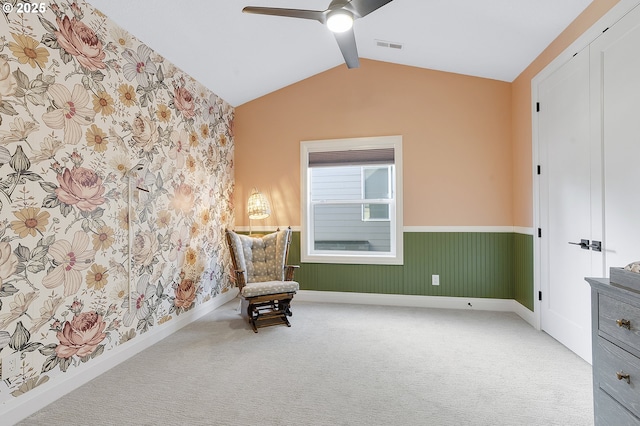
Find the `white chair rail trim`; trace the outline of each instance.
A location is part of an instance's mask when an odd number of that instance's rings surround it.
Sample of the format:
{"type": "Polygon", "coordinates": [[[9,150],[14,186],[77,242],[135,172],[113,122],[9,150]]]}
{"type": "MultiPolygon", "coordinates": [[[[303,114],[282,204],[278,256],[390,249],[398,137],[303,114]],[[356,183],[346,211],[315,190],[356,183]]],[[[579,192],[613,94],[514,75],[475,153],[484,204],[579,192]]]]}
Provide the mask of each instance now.
{"type": "MultiPolygon", "coordinates": [[[[490,233],[516,233],[528,235],[534,235],[534,228],[515,226],[404,226],[402,231],[406,233],[431,232],[467,232],[490,233]]],[[[275,232],[278,229],[288,228],[289,224],[284,226],[271,226],[259,227],[253,226],[251,231],[255,233],[275,232]]],[[[237,226],[232,229],[241,232],[250,232],[249,226],[237,226]]],[[[290,226],[294,232],[300,232],[301,226],[290,226]]]]}

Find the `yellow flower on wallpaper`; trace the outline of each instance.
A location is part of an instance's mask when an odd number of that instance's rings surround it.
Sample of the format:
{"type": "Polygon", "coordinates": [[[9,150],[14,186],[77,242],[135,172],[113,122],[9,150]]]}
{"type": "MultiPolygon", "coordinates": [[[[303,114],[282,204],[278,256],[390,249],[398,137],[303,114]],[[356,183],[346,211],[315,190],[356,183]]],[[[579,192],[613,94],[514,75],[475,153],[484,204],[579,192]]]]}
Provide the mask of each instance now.
{"type": "Polygon", "coordinates": [[[47,91],[54,101],[54,105],[58,108],[42,114],[42,119],[48,127],[55,129],[64,129],[64,142],[70,144],[77,144],[81,138],[82,134],[81,126],[91,124],[96,113],[91,109],[86,106],[89,104],[89,95],[85,88],[79,84],[75,84],[72,92],[65,86],[61,84],[51,84],[47,91]]]}
{"type": "Polygon", "coordinates": [[[190,227],[190,236],[191,238],[195,238],[199,235],[200,231],[199,226],[197,223],[198,222],[193,222],[190,227]]]}
{"type": "Polygon", "coordinates": [[[194,131],[190,133],[189,138],[189,142],[190,146],[195,148],[196,147],[199,145],[199,139],[198,134],[194,131]]]}
{"type": "Polygon", "coordinates": [[[43,47],[37,47],[40,43],[29,36],[11,33],[12,36],[15,42],[9,42],[9,48],[21,64],[28,64],[34,69],[36,65],[42,69],[48,61],[49,53],[47,49],[43,47]]]}
{"type": "Polygon", "coordinates": [[[204,139],[206,139],[209,137],[210,133],[209,126],[206,124],[202,124],[201,127],[201,134],[204,139]]]}
{"type": "Polygon", "coordinates": [[[99,91],[96,95],[93,96],[93,109],[96,113],[100,113],[104,116],[112,115],[114,111],[113,102],[113,98],[107,93],[103,91],[99,91]]]}
{"type": "Polygon", "coordinates": [[[129,215],[128,208],[122,208],[118,213],[118,222],[120,226],[120,228],[124,230],[128,230],[129,228],[129,215]]]}
{"type": "Polygon", "coordinates": [[[98,228],[93,236],[93,247],[95,251],[101,250],[105,250],[110,247],[111,247],[114,241],[113,237],[114,233],[113,229],[106,225],[98,228]]]}
{"type": "Polygon", "coordinates": [[[171,118],[171,111],[167,106],[163,104],[159,104],[158,107],[156,114],[158,118],[161,122],[168,122],[171,118]]]}
{"type": "Polygon", "coordinates": [[[156,221],[157,225],[161,228],[165,228],[169,226],[171,222],[171,213],[166,210],[162,210],[158,212],[158,216],[156,221]]]}
{"type": "Polygon", "coordinates": [[[118,87],[119,99],[126,107],[130,107],[136,104],[136,95],[135,88],[128,84],[123,84],[118,87]]]}
{"type": "Polygon", "coordinates": [[[211,219],[211,213],[209,209],[207,208],[206,208],[201,211],[200,217],[202,224],[206,226],[209,222],[211,219]]]}
{"type": "Polygon", "coordinates": [[[86,278],[88,288],[92,288],[96,290],[100,290],[106,286],[109,275],[106,268],[102,266],[97,264],[93,264],[90,269],[87,273],[86,278]]]}
{"type": "Polygon", "coordinates": [[[11,227],[16,234],[21,238],[25,238],[27,235],[36,236],[36,231],[42,235],[45,231],[50,215],[48,211],[40,212],[40,208],[33,207],[29,207],[13,213],[19,219],[11,222],[11,227]]]}
{"type": "Polygon", "coordinates": [[[190,173],[194,173],[196,169],[197,165],[196,159],[191,155],[189,155],[186,159],[186,165],[187,169],[190,173]]]}
{"type": "Polygon", "coordinates": [[[185,260],[187,265],[195,265],[197,260],[197,255],[194,249],[192,248],[188,248],[185,253],[185,260]]]}
{"type": "Polygon", "coordinates": [[[104,152],[107,150],[107,146],[108,142],[106,133],[105,133],[93,123],[90,128],[87,129],[86,134],[86,138],[88,146],[93,148],[97,152],[104,152]]]}

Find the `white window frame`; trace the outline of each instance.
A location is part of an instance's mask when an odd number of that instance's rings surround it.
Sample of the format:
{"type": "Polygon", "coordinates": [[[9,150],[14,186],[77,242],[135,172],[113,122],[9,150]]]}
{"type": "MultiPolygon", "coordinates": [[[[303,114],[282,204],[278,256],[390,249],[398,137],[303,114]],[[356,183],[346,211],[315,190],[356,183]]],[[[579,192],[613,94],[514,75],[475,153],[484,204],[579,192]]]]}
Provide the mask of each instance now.
{"type": "Polygon", "coordinates": [[[304,263],[368,264],[403,265],[403,197],[402,136],[384,136],[382,137],[373,137],[307,141],[302,141],[300,150],[301,172],[301,260],[304,263]],[[313,246],[314,237],[313,232],[313,210],[310,206],[310,182],[309,153],[316,152],[379,149],[384,148],[394,148],[394,161],[395,177],[392,181],[392,189],[394,196],[390,203],[390,236],[391,250],[387,252],[370,252],[354,251],[316,250],[313,246]]]}

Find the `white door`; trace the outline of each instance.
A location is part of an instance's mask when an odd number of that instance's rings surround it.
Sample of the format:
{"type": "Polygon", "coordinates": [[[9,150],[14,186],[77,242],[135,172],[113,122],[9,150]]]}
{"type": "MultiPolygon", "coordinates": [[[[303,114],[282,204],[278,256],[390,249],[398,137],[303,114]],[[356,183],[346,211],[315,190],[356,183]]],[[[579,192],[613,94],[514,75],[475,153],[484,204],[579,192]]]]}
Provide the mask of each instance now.
{"type": "Polygon", "coordinates": [[[538,127],[539,158],[541,169],[539,188],[540,226],[541,230],[540,251],[540,288],[541,292],[540,315],[542,329],[587,361],[591,363],[591,337],[590,288],[584,277],[593,275],[594,266],[602,262],[602,255],[578,244],[583,240],[592,241],[592,210],[600,208],[601,202],[597,188],[594,195],[592,183],[592,164],[594,152],[590,138],[590,108],[589,49],[584,49],[558,70],[538,85],[538,97],[540,104],[538,127]]]}
{"type": "Polygon", "coordinates": [[[637,7],[591,44],[592,87],[603,87],[592,95],[594,113],[602,117],[602,126],[597,133],[602,135],[604,150],[604,189],[605,197],[604,220],[604,237],[606,261],[606,269],[603,273],[608,273],[609,267],[621,267],[631,262],[640,260],[640,8],[637,7]]]}

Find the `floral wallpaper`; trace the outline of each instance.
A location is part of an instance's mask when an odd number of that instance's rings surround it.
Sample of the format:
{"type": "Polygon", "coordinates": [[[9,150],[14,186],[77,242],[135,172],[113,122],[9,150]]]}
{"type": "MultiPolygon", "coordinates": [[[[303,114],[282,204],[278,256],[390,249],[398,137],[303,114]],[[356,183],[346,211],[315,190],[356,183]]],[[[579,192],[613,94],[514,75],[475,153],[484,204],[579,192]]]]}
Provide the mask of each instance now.
{"type": "Polygon", "coordinates": [[[14,352],[21,352],[19,375],[0,380],[0,405],[92,360],[228,290],[228,254],[222,230],[232,225],[233,159],[232,107],[85,2],[73,0],[51,0],[28,13],[5,9],[0,21],[0,358],[14,352]]]}

